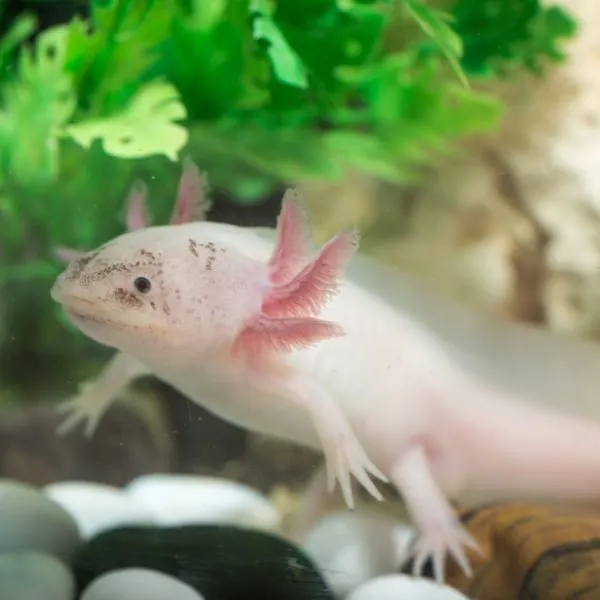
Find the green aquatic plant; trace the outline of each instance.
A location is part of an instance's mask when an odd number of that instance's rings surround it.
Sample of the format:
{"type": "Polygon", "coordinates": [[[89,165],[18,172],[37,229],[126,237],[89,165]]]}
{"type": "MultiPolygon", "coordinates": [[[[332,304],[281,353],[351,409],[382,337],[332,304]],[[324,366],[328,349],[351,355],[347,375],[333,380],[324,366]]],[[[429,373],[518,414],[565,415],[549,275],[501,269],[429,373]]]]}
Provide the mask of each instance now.
{"type": "Polygon", "coordinates": [[[544,61],[562,61],[565,57],[561,45],[562,40],[573,36],[576,31],[576,23],[564,10],[557,6],[542,7],[539,0],[457,0],[452,7],[453,27],[463,44],[462,66],[469,77],[505,77],[524,68],[540,75],[543,70],[544,61]]]}
{"type": "Polygon", "coordinates": [[[37,28],[34,13],[16,17],[0,39],[0,324],[0,346],[19,352],[29,348],[34,335],[38,353],[55,356],[65,344],[47,296],[47,285],[61,268],[50,252],[56,244],[89,249],[122,231],[121,200],[134,177],[147,180],[152,211],[163,219],[171,201],[170,192],[178,175],[177,161],[187,153],[208,173],[211,184],[241,204],[257,203],[281,182],[305,179],[341,179],[349,167],[396,184],[412,182],[439,153],[452,152],[459,137],[492,129],[502,110],[496,97],[477,88],[477,81],[506,76],[510,69],[539,70],[544,60],[562,60],[559,41],[574,33],[574,23],[559,8],[544,8],[535,0],[213,0],[89,0],[89,18],[75,17],[30,36],[37,28]]]}

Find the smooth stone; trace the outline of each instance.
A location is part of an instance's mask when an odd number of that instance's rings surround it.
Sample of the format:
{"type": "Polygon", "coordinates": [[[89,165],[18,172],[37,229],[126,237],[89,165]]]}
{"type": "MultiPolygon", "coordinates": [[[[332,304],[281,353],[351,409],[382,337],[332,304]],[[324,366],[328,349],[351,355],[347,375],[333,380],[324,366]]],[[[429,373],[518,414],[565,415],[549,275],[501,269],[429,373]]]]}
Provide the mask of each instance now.
{"type": "Polygon", "coordinates": [[[103,531],[121,526],[132,525],[150,525],[154,523],[154,519],[148,510],[129,495],[122,490],[108,485],[81,481],[63,481],[47,485],[43,490],[46,495],[69,512],[78,525],[82,538],[86,540],[103,531]]]}
{"type": "Polygon", "coordinates": [[[218,524],[244,526],[267,531],[277,531],[280,519],[276,507],[258,491],[248,486],[228,480],[207,476],[186,475],[152,474],[136,478],[125,487],[126,492],[138,503],[144,506],[153,516],[156,523],[165,526],[197,525],[202,524],[218,524]]]}
{"type": "Polygon", "coordinates": [[[396,574],[376,578],[360,586],[348,595],[344,600],[465,600],[469,600],[467,596],[448,586],[438,584],[429,579],[412,577],[412,576],[396,574]]]}
{"type": "Polygon", "coordinates": [[[325,517],[319,521],[307,535],[302,546],[313,559],[331,586],[337,596],[343,597],[362,584],[381,575],[395,573],[409,555],[410,544],[415,530],[402,522],[388,515],[345,511],[339,511],[325,517]]]}
{"type": "Polygon", "coordinates": [[[205,600],[202,596],[191,587],[175,578],[156,571],[145,569],[130,568],[110,572],[94,580],[84,591],[79,600],[165,600],[171,598],[175,600],[205,600]]]}
{"type": "Polygon", "coordinates": [[[75,581],[73,575],[66,565],[51,555],[34,552],[18,552],[12,553],[0,554],[0,598],[8,600],[72,600],[75,596],[75,581]]]}
{"type": "Polygon", "coordinates": [[[81,546],[72,563],[79,590],[83,590],[95,579],[113,570],[127,568],[145,568],[176,577],[191,586],[208,600],[247,600],[255,597],[264,600],[304,600],[308,599],[333,600],[333,596],[325,580],[313,563],[300,549],[281,537],[270,533],[241,527],[213,525],[180,527],[129,527],[105,532],[81,546]]]}
{"type": "Polygon", "coordinates": [[[19,551],[35,551],[52,554],[62,559],[67,559],[71,556],[81,540],[77,524],[68,512],[61,506],[46,496],[35,487],[10,480],[0,480],[0,553],[19,551]]]}

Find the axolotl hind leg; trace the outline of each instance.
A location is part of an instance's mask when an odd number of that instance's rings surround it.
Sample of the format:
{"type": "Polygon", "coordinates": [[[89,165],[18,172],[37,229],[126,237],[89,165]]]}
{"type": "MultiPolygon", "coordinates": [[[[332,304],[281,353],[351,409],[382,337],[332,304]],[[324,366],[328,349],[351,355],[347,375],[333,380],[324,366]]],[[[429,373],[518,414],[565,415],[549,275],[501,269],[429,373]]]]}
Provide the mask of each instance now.
{"type": "Polygon", "coordinates": [[[428,558],[432,559],[435,579],[440,582],[444,582],[444,570],[446,554],[450,554],[456,561],[468,577],[472,571],[464,548],[470,548],[476,552],[481,552],[478,544],[456,517],[449,502],[434,477],[428,457],[422,445],[415,444],[402,454],[392,469],[390,475],[391,480],[403,497],[411,517],[418,530],[418,536],[413,548],[413,574],[418,575],[422,572],[425,562],[428,558]]]}

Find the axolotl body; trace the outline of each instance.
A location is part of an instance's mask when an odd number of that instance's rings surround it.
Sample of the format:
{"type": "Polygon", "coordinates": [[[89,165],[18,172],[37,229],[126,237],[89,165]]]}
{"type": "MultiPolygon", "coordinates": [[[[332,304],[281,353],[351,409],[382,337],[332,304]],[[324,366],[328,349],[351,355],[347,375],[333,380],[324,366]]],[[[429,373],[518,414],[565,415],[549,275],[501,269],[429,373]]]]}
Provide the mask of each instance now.
{"type": "Polygon", "coordinates": [[[382,499],[373,479],[391,482],[402,495],[420,535],[414,547],[414,573],[420,572],[426,559],[432,557],[437,578],[443,579],[444,559],[449,552],[466,572],[470,572],[466,549],[479,547],[456,518],[448,500],[473,491],[490,497],[505,496],[591,501],[600,499],[600,425],[533,404],[516,395],[496,389],[455,363],[433,334],[368,289],[345,279],[344,272],[356,249],[359,235],[349,228],[336,235],[314,255],[310,254],[307,223],[298,194],[290,189],[284,198],[274,241],[252,229],[208,221],[185,222],[185,218],[163,227],[144,227],[139,209],[127,232],[95,250],[74,258],[52,287],[52,297],[61,304],[72,322],[91,338],[120,351],[97,383],[91,383],[66,408],[72,412],[70,424],[87,417],[94,423],[129,379],[152,373],[222,418],[252,430],[284,438],[323,451],[330,492],[337,479],[348,507],[353,507],[352,475],[376,498],[382,499]]]}

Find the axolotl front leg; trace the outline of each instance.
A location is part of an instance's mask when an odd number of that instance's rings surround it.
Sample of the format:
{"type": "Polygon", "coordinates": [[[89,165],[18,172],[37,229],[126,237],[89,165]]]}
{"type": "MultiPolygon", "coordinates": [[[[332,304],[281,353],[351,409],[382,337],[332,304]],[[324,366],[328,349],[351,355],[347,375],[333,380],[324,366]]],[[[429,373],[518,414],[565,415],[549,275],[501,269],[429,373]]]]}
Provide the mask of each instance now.
{"type": "Polygon", "coordinates": [[[81,423],[84,427],[84,432],[87,437],[91,437],[105,412],[116,399],[121,392],[134,380],[144,375],[151,374],[147,367],[132,357],[118,351],[96,379],[82,383],[80,387],[80,392],[73,398],[59,404],[56,411],[68,415],[56,430],[59,435],[65,435],[81,423]]]}
{"type": "MultiPolygon", "coordinates": [[[[351,477],[354,476],[361,485],[377,500],[384,499],[369,475],[387,483],[388,479],[368,457],[363,447],[354,433],[343,411],[326,390],[304,374],[297,374],[291,369],[281,368],[281,364],[275,367],[276,374],[260,366],[247,374],[247,382],[254,388],[262,391],[278,401],[303,410],[309,415],[325,458],[327,492],[332,494],[337,479],[346,505],[350,508],[354,508],[351,477]]],[[[323,323],[325,329],[330,324],[323,323]]]]}
{"type": "Polygon", "coordinates": [[[346,335],[338,324],[315,317],[331,294],[335,293],[343,267],[356,248],[356,233],[352,230],[344,230],[323,246],[315,258],[299,269],[304,255],[303,215],[299,206],[290,194],[284,200],[278,228],[279,236],[269,267],[271,289],[262,303],[261,312],[248,320],[231,347],[226,361],[236,365],[242,383],[269,398],[272,403],[289,406],[291,410],[301,409],[309,415],[325,459],[327,470],[327,487],[331,493],[338,479],[345,502],[352,509],[354,505],[351,481],[352,474],[376,499],[383,499],[369,475],[384,481],[388,480],[369,458],[351,427],[343,410],[325,386],[313,380],[309,374],[298,371],[285,360],[285,355],[297,349],[314,345],[331,338],[346,335]]]}

